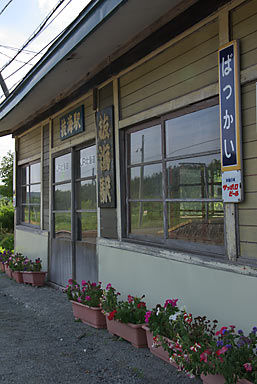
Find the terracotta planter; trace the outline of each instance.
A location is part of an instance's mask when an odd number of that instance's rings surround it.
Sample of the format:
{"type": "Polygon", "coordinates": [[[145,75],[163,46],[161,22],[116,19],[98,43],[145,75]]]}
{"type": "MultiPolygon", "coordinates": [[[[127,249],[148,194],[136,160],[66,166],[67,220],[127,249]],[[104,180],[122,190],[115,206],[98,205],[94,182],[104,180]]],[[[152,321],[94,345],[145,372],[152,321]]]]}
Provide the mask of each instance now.
{"type": "Polygon", "coordinates": [[[126,324],[116,320],[108,320],[108,315],[106,315],[107,330],[108,330],[110,334],[118,336],[128,341],[134,346],[138,348],[142,348],[147,347],[147,343],[146,334],[144,329],[142,329],[142,324],[134,324],[128,323],[126,324]]]}
{"type": "Polygon", "coordinates": [[[0,270],[3,272],[5,272],[5,266],[1,261],[0,266],[0,270]]]}
{"type": "MultiPolygon", "coordinates": [[[[178,368],[177,364],[176,363],[171,361],[169,355],[169,354],[161,345],[157,347],[153,347],[154,342],[153,338],[153,334],[150,331],[149,327],[145,325],[143,325],[142,328],[146,331],[147,343],[151,353],[168,363],[169,363],[175,367],[178,368]]],[[[169,341],[169,339],[166,340],[169,341]]]]}
{"type": "Polygon", "coordinates": [[[7,266],[5,266],[5,272],[9,278],[12,278],[12,273],[13,273],[11,269],[12,268],[10,268],[7,266]]]}
{"type": "Polygon", "coordinates": [[[13,271],[12,275],[14,279],[15,279],[17,283],[21,283],[20,284],[24,282],[23,279],[23,272],[19,271],[13,271]]]}
{"type": "Polygon", "coordinates": [[[40,272],[24,271],[23,273],[22,271],[23,277],[24,284],[25,283],[30,284],[33,286],[43,286],[45,283],[45,276],[47,272],[40,272]]]}
{"type": "MultiPolygon", "coordinates": [[[[221,375],[213,375],[209,374],[207,375],[201,374],[201,376],[200,376],[203,382],[203,384],[224,384],[225,382],[225,380],[223,376],[221,375]]],[[[252,384],[251,382],[245,379],[239,379],[237,382],[237,384],[252,384]]]]}
{"type": "Polygon", "coordinates": [[[101,328],[106,328],[106,320],[101,308],[97,307],[92,307],[79,303],[80,302],[71,301],[72,305],[73,313],[76,320],[79,319],[84,323],[98,329],[101,328]]]}

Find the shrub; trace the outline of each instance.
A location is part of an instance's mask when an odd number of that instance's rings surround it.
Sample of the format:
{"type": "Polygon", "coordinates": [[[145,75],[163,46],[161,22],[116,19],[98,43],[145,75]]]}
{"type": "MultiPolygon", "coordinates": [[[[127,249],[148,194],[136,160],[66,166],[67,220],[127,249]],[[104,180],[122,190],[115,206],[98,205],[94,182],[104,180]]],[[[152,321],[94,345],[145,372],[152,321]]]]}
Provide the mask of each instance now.
{"type": "Polygon", "coordinates": [[[8,232],[13,232],[14,228],[14,208],[11,203],[1,202],[0,205],[0,225],[2,228],[3,229],[8,232]]]}
{"type": "Polygon", "coordinates": [[[0,245],[5,249],[9,251],[12,251],[14,248],[14,235],[10,233],[11,234],[5,234],[1,240],[0,241],[0,245]]]}

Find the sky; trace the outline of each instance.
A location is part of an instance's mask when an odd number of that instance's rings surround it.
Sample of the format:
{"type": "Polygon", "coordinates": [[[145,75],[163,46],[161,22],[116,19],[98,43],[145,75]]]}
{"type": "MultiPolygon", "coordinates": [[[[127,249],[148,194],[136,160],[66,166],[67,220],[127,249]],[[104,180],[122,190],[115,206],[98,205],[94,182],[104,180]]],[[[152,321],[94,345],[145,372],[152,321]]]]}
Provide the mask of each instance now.
{"type": "MultiPolygon", "coordinates": [[[[15,61],[3,69],[6,64],[31,36],[56,5],[61,1],[59,0],[12,0],[5,10],[1,12],[10,0],[0,0],[0,70],[10,92],[14,89],[17,84],[33,66],[39,60],[49,47],[45,48],[40,54],[33,58],[34,54],[40,51],[56,36],[68,25],[73,21],[76,17],[91,0],[65,0],[48,22],[45,29],[27,46],[23,52],[18,55],[15,61]],[[29,64],[20,69],[27,60],[32,59],[29,64]]],[[[14,151],[14,140],[9,136],[4,137],[0,137],[0,162],[9,150],[14,151]]],[[[4,101],[5,97],[0,86],[0,104],[4,101]]]]}

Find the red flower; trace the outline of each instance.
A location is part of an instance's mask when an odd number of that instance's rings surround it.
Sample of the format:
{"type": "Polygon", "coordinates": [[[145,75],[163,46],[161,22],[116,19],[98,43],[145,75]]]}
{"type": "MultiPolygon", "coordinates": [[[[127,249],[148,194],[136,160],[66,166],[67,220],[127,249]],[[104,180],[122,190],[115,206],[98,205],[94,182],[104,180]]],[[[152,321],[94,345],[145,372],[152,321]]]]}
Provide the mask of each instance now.
{"type": "Polygon", "coordinates": [[[205,350],[202,354],[201,352],[200,358],[200,362],[203,361],[206,363],[207,363],[208,355],[212,354],[211,353],[209,350],[205,350]]]}
{"type": "Polygon", "coordinates": [[[223,346],[222,348],[217,351],[216,352],[216,353],[219,357],[220,355],[225,353],[228,349],[226,346],[223,346]]]}
{"type": "Polygon", "coordinates": [[[132,303],[133,299],[134,298],[130,295],[128,295],[128,303],[132,303]]]}
{"type": "Polygon", "coordinates": [[[141,309],[139,308],[145,308],[146,306],[147,305],[143,302],[141,302],[137,304],[137,308],[141,309]]]}
{"type": "Polygon", "coordinates": [[[218,332],[217,330],[216,335],[223,335],[223,331],[228,329],[226,328],[228,327],[222,327],[218,332]]]}
{"type": "Polygon", "coordinates": [[[117,312],[117,310],[113,310],[110,314],[109,312],[108,319],[109,320],[113,320],[115,316],[115,315],[117,312]]]}

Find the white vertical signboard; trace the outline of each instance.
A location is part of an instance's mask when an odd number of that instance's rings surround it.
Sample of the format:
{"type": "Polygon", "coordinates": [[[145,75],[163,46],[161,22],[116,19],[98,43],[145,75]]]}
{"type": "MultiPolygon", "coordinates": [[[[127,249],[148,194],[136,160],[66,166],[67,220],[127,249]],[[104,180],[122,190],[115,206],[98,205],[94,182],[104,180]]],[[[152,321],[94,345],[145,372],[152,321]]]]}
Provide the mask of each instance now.
{"type": "Polygon", "coordinates": [[[220,126],[221,152],[222,188],[222,193],[223,201],[233,203],[242,201],[243,197],[242,180],[242,155],[241,144],[240,91],[239,64],[238,45],[238,41],[233,41],[220,48],[218,53],[219,75],[220,126]]]}

